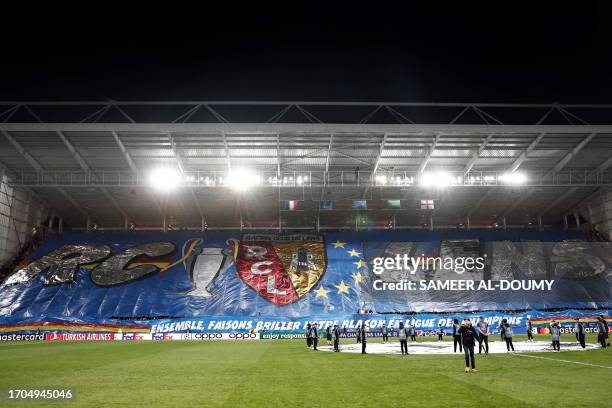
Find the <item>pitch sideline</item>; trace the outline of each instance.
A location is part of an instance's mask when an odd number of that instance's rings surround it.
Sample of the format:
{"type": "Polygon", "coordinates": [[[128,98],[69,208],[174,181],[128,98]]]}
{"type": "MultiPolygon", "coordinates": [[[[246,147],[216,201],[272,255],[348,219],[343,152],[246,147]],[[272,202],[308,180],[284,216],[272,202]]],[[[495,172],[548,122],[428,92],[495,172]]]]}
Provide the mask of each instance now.
{"type": "Polygon", "coordinates": [[[525,354],[518,354],[514,353],[511,355],[519,357],[528,357],[532,358],[549,360],[554,361],[567,363],[571,363],[595,367],[608,369],[612,369],[612,367],[582,362],[573,361],[569,360],[557,359],[548,357],[536,356],[525,354]]]}

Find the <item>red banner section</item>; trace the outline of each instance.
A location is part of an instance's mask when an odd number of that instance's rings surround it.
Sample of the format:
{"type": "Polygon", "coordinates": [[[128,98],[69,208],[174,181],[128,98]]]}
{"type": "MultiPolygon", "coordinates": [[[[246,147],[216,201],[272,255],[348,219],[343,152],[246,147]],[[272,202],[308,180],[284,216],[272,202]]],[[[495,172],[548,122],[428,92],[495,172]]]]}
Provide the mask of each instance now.
{"type": "Polygon", "coordinates": [[[49,341],[53,341],[57,340],[62,341],[87,341],[91,340],[98,341],[111,341],[116,340],[117,335],[114,333],[47,333],[45,339],[45,340],[49,341]]]}
{"type": "Polygon", "coordinates": [[[279,305],[285,305],[295,302],[299,297],[283,264],[279,258],[271,242],[251,242],[240,244],[238,258],[238,266],[237,271],[241,279],[265,298],[269,301],[279,305]]]}
{"type": "Polygon", "coordinates": [[[127,332],[150,333],[150,325],[118,324],[97,324],[70,322],[58,322],[40,321],[38,322],[11,324],[0,324],[0,333],[7,332],[36,331],[60,331],[83,332],[127,332]]]}

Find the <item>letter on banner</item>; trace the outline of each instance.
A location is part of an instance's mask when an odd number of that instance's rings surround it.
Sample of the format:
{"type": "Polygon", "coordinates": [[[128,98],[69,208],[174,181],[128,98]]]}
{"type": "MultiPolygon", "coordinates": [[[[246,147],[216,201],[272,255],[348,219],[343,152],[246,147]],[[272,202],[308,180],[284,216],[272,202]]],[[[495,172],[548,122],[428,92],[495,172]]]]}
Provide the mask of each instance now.
{"type": "Polygon", "coordinates": [[[43,280],[45,285],[63,284],[74,281],[75,275],[80,265],[90,264],[103,259],[111,253],[111,247],[104,245],[65,245],[32,262],[9,277],[2,286],[6,286],[31,282],[35,276],[44,271],[49,270],[43,280]]]}
{"type": "Polygon", "coordinates": [[[130,265],[142,257],[156,258],[168,255],[174,252],[176,248],[174,244],[169,242],[158,242],[139,245],[125,250],[114,255],[107,259],[92,270],[91,279],[96,285],[106,287],[124,284],[144,277],[157,272],[160,269],[155,265],[151,263],[146,263],[130,268],[130,265]]]}

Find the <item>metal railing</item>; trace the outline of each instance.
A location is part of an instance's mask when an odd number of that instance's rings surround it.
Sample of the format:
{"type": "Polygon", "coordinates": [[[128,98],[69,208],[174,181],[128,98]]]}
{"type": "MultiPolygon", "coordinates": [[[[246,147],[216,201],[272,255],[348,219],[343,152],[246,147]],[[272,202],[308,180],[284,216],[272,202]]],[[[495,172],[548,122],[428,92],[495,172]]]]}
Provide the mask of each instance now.
{"type": "MultiPolygon", "coordinates": [[[[569,170],[560,172],[532,172],[524,173],[524,179],[511,178],[506,172],[495,171],[443,172],[389,171],[379,171],[375,173],[367,171],[299,171],[263,172],[251,175],[248,180],[239,180],[248,187],[273,188],[322,187],[328,186],[351,187],[403,188],[414,187],[473,187],[477,186],[488,187],[498,186],[516,187],[517,185],[529,187],[566,186],[612,186],[612,174],[595,172],[591,170],[569,170]]],[[[14,186],[37,187],[145,187],[151,185],[150,174],[142,172],[136,173],[124,171],[98,171],[94,172],[64,171],[26,172],[13,172],[9,183],[14,186]]],[[[184,173],[177,182],[179,187],[204,188],[231,188],[235,183],[230,172],[210,171],[193,171],[184,173]]]]}
{"type": "Polygon", "coordinates": [[[130,123],[274,123],[289,120],[293,123],[351,123],[355,124],[378,123],[393,123],[408,124],[427,123],[448,124],[471,123],[499,125],[510,124],[540,124],[552,122],[559,124],[588,125],[592,122],[608,122],[612,108],[610,104],[564,104],[464,103],[400,102],[383,101],[379,102],[254,101],[108,101],[0,101],[0,122],[13,123],[24,121],[39,123],[113,123],[119,121],[130,123]]]}

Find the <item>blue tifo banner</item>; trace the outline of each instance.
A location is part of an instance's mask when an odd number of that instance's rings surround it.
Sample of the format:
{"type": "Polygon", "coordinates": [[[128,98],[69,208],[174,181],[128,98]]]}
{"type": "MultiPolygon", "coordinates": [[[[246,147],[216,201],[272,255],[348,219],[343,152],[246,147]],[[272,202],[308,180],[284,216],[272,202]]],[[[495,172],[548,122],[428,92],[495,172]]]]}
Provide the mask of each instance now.
{"type": "Polygon", "coordinates": [[[0,324],[54,321],[84,324],[131,324],[163,318],[179,319],[206,316],[236,316],[246,320],[264,316],[284,320],[321,318],[336,320],[365,309],[377,312],[418,312],[488,310],[515,310],[557,308],[612,308],[612,248],[609,243],[590,242],[578,231],[557,232],[480,230],[482,231],[418,231],[307,233],[174,232],[168,233],[68,233],[52,236],[24,263],[0,284],[0,324]],[[456,266],[450,271],[440,266],[422,266],[411,271],[394,266],[375,274],[378,261],[404,255],[414,258],[438,257],[453,261],[456,266]],[[488,288],[449,286],[445,283],[484,282],[491,284],[488,288]],[[480,258],[483,267],[458,262],[468,257],[480,258]],[[420,287],[421,282],[435,282],[434,288],[420,287]],[[395,289],[377,290],[383,284],[392,285],[395,289]],[[504,285],[515,284],[519,285],[504,291],[504,285]]]}

